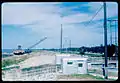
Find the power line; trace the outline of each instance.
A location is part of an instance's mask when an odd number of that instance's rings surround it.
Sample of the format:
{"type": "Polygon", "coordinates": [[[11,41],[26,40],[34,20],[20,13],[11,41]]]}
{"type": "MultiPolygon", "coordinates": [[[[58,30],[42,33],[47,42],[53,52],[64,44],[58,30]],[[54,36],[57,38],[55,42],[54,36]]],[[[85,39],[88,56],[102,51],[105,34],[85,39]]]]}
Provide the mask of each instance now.
{"type": "MultiPolygon", "coordinates": [[[[88,26],[93,20],[97,15],[103,7],[103,4],[94,15],[91,19],[85,26],[88,26]]],[[[61,15],[61,17],[62,17],[62,16],[61,15]]],[[[69,23],[68,22],[68,24],[69,24],[69,23]]]]}
{"type": "Polygon", "coordinates": [[[92,18],[86,25],[87,27],[97,15],[103,7],[103,5],[102,5],[95,14],[92,18]]]}
{"type": "MultiPolygon", "coordinates": [[[[97,15],[103,7],[103,5],[102,5],[95,14],[87,24],[87,25],[84,26],[88,26],[93,20],[97,15]]],[[[60,48],[62,52],[62,23],[61,26],[61,31],[60,44],[60,48]]],[[[61,17],[62,17],[62,16],[61,15],[61,17]]]]}

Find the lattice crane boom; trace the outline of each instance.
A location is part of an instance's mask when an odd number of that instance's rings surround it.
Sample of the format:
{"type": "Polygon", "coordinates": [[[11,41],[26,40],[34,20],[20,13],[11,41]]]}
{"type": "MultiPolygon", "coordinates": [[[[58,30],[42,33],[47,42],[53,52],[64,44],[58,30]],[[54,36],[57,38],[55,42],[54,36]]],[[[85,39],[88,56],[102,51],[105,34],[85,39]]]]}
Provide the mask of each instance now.
{"type": "Polygon", "coordinates": [[[45,37],[33,45],[28,48],[29,49],[33,48],[34,47],[46,39],[48,38],[46,37],[45,37]]]}

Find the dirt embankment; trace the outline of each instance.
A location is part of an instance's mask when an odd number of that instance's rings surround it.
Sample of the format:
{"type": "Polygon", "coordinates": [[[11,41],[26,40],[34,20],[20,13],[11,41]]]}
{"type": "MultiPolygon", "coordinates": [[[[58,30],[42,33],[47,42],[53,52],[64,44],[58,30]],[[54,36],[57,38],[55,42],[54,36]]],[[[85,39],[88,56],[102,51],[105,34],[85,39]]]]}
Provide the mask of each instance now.
{"type": "Polygon", "coordinates": [[[4,58],[2,58],[2,67],[11,66],[9,65],[17,64],[31,57],[33,57],[33,55],[29,55],[28,54],[24,55],[16,55],[4,58]]]}

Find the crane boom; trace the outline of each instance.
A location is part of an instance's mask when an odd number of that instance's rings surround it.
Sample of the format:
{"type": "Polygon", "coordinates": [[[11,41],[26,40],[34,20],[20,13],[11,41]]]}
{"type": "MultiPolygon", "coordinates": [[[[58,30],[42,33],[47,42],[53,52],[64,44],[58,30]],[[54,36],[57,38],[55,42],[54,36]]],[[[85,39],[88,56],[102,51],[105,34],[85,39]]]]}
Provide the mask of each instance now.
{"type": "Polygon", "coordinates": [[[46,37],[45,37],[39,41],[35,44],[29,47],[28,49],[30,49],[34,47],[46,39],[48,38],[46,37]]]}

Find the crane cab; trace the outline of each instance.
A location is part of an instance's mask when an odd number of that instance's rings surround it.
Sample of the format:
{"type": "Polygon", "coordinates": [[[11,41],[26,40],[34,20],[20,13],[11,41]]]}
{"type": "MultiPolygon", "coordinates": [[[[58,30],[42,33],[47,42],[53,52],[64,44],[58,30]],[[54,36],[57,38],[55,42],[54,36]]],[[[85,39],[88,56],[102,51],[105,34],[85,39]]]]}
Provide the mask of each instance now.
{"type": "Polygon", "coordinates": [[[33,52],[29,49],[25,50],[25,53],[29,53],[33,52]]]}
{"type": "Polygon", "coordinates": [[[21,45],[18,45],[18,49],[12,52],[16,55],[20,55],[24,54],[24,50],[21,49],[21,45]]]}

